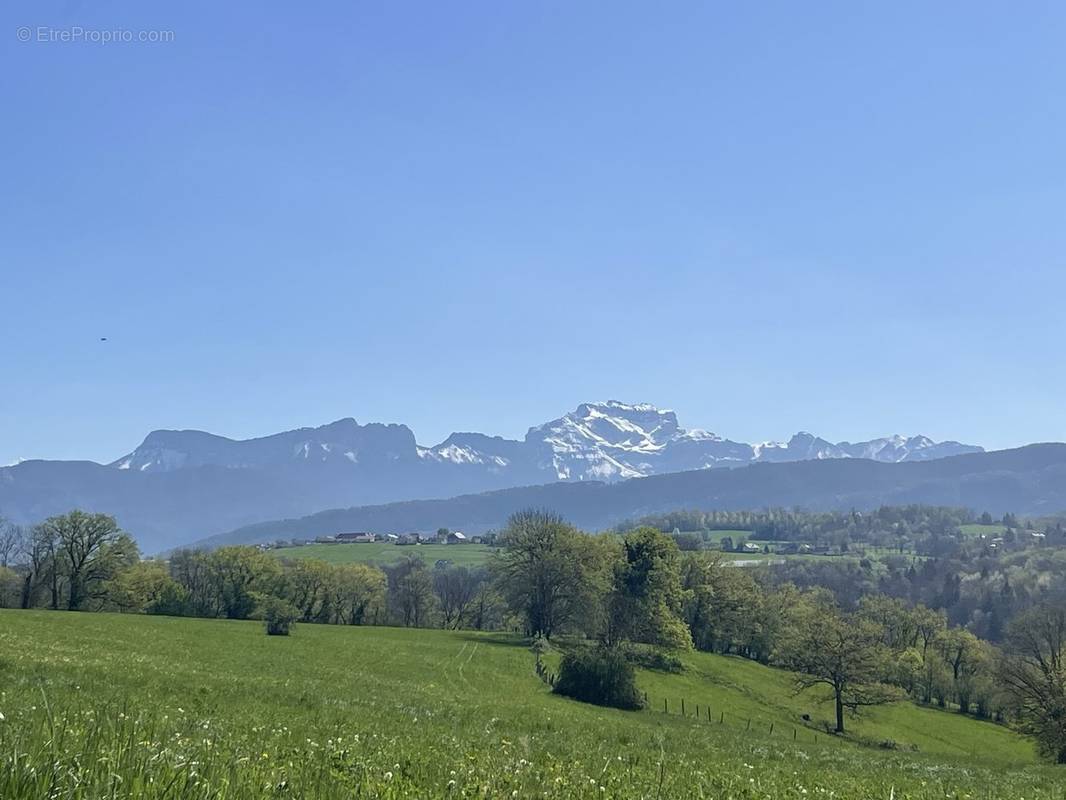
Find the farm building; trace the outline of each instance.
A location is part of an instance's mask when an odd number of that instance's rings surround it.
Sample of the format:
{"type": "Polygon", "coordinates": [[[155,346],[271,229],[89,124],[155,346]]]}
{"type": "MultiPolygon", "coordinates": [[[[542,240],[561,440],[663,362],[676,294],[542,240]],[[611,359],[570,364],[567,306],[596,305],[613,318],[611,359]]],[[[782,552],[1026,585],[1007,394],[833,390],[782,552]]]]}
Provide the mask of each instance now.
{"type": "Polygon", "coordinates": [[[335,540],[340,543],[371,543],[375,541],[375,534],[368,532],[349,532],[347,533],[340,533],[336,535],[335,540]]]}

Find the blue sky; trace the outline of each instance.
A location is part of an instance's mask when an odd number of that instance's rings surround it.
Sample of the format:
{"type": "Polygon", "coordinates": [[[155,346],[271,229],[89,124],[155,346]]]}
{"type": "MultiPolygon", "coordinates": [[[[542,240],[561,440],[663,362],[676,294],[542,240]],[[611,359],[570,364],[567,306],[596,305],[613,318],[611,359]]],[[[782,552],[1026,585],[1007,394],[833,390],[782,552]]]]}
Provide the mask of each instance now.
{"type": "Polygon", "coordinates": [[[209,3],[13,2],[1,10],[4,188],[0,198],[0,464],[31,457],[114,459],[156,427],[191,427],[244,438],[340,418],[406,422],[427,445],[458,429],[514,436],[587,400],[614,398],[673,407],[685,424],[745,440],[785,437],[802,428],[836,440],[918,432],[998,447],[1065,438],[1066,155],[1066,7],[1058,3],[673,3],[467,2],[209,3]],[[37,41],[76,27],[90,30],[173,30],[173,42],[151,44],[37,41]]]}

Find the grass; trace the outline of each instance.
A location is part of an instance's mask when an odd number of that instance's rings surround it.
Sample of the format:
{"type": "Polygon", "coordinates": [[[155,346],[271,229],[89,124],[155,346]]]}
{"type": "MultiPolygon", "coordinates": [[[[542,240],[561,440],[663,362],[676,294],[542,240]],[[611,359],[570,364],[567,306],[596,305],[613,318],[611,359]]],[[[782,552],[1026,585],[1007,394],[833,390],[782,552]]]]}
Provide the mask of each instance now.
{"type": "Polygon", "coordinates": [[[693,531],[683,531],[680,533],[691,533],[701,537],[706,537],[703,541],[717,545],[725,538],[729,536],[735,543],[740,539],[749,539],[752,534],[752,530],[741,530],[735,529],[733,530],[693,531]]]}
{"type": "Polygon", "coordinates": [[[486,564],[496,550],[488,546],[475,544],[453,545],[434,544],[398,545],[381,542],[369,543],[337,544],[311,544],[267,551],[279,558],[286,559],[319,559],[333,564],[360,563],[393,564],[409,556],[418,556],[432,566],[437,560],[444,559],[456,565],[475,566],[486,564]]]}
{"type": "Polygon", "coordinates": [[[721,798],[1064,798],[1062,770],[1036,765],[1029,744],[1004,728],[945,712],[903,704],[876,710],[854,725],[855,737],[917,746],[920,751],[884,750],[825,735],[803,725],[801,713],[811,713],[815,727],[830,712],[811,695],[794,695],[789,674],[737,659],[691,653],[682,675],[641,672],[638,679],[655,707],[666,696],[673,712],[685,696],[688,714],[611,711],[560,698],[535,676],[531,651],[516,638],[501,634],[299,625],[290,637],[266,637],[259,623],[41,611],[0,611],[0,796],[6,800],[122,798],[403,798],[408,797],[721,798]],[[725,715],[725,723],[692,717],[695,702],[725,715]]]}
{"type": "Polygon", "coordinates": [[[960,526],[961,531],[965,536],[972,537],[985,536],[989,538],[1001,537],[1006,531],[1006,526],[999,524],[983,525],[985,524],[965,524],[960,526]]]}

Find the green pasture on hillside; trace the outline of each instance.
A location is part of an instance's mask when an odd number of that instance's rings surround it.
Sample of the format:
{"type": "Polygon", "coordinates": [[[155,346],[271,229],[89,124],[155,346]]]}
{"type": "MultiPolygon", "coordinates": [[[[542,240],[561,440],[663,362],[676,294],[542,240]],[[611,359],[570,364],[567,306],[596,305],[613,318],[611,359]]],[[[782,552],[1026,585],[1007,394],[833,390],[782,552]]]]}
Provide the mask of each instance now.
{"type": "Polygon", "coordinates": [[[739,659],[692,653],[682,675],[642,671],[638,677],[652,708],[637,712],[612,711],[555,696],[534,672],[534,657],[525,643],[510,635],[428,630],[297,625],[291,637],[266,637],[259,622],[38,611],[0,611],[0,796],[7,800],[122,798],[434,798],[438,797],[679,798],[1064,798],[1062,770],[1035,764],[1029,743],[1001,726],[907,703],[873,710],[853,723],[848,739],[829,736],[821,728],[832,712],[815,694],[795,694],[790,674],[739,659]],[[671,714],[658,710],[665,697],[671,714]]]}
{"type": "Polygon", "coordinates": [[[972,537],[984,536],[988,538],[993,538],[1002,536],[1006,531],[1006,526],[999,524],[986,525],[980,524],[966,524],[960,526],[962,533],[967,536],[972,537]]]}
{"type": "Polygon", "coordinates": [[[452,545],[434,544],[400,545],[381,542],[368,543],[332,544],[313,544],[269,550],[271,554],[283,559],[319,559],[333,564],[360,563],[392,564],[410,556],[420,557],[431,566],[438,560],[446,560],[456,565],[475,566],[486,564],[496,549],[483,545],[473,544],[452,545]]]}

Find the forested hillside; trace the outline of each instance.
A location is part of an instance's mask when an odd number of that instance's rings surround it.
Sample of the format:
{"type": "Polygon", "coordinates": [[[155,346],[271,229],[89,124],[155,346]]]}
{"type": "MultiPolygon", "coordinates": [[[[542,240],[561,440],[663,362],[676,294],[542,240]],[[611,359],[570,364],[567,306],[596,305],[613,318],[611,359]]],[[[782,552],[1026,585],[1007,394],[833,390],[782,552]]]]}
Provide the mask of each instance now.
{"type": "Polygon", "coordinates": [[[701,470],[642,478],[615,483],[559,483],[462,496],[446,500],[426,500],[327,511],[304,517],[248,526],[198,542],[203,546],[267,542],[295,537],[314,537],[346,530],[403,531],[431,531],[443,526],[464,531],[484,531],[502,526],[510,514],[527,507],[552,508],[585,529],[603,529],[635,516],[684,508],[743,510],[777,507],[811,510],[869,510],[881,505],[928,504],[987,510],[998,515],[1009,512],[1030,514],[1053,513],[1066,509],[1066,444],[1047,444],[1009,450],[956,456],[932,461],[885,464],[856,458],[759,465],[725,470],[701,470]]]}

